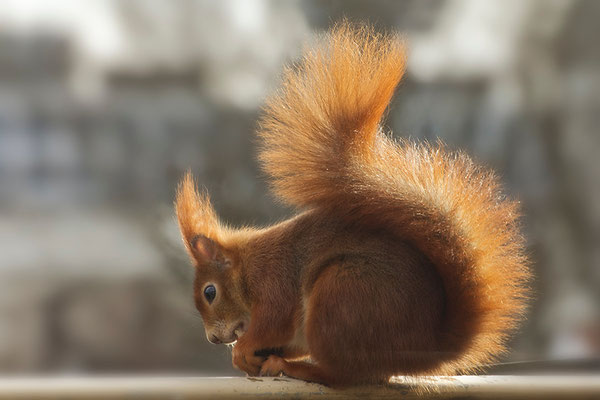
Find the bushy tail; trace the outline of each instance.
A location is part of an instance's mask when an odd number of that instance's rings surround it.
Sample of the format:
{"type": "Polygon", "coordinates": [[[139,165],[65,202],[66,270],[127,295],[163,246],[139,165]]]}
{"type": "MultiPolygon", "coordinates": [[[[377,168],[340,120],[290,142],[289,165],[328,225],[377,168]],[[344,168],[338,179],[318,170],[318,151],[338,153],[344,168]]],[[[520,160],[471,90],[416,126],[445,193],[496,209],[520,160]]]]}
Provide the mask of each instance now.
{"type": "Polygon", "coordinates": [[[464,154],[448,152],[441,145],[417,144],[407,141],[395,142],[381,132],[380,122],[404,70],[405,58],[403,45],[397,36],[375,33],[371,27],[354,26],[344,22],[335,27],[319,45],[306,51],[297,67],[286,70],[282,89],[267,101],[259,132],[264,144],[260,157],[266,172],[272,177],[274,190],[283,200],[298,207],[327,209],[333,214],[354,224],[383,228],[412,243],[434,263],[443,281],[446,293],[445,321],[437,356],[439,363],[427,373],[449,374],[472,371],[502,352],[508,335],[525,309],[526,285],[529,276],[523,241],[517,225],[517,203],[503,198],[497,180],[492,173],[477,166],[464,154]]]}

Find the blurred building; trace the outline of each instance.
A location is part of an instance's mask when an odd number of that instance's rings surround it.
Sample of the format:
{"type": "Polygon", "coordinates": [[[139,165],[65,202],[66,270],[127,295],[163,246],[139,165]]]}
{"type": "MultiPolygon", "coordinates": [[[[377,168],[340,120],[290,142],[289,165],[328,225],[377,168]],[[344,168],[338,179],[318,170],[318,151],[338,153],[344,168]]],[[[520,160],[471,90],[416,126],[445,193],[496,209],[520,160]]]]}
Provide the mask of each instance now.
{"type": "Polygon", "coordinates": [[[461,148],[500,171],[508,194],[523,200],[524,228],[534,261],[536,297],[528,320],[516,338],[511,359],[600,356],[600,132],[600,48],[595,41],[600,35],[600,3],[592,0],[480,1],[476,0],[376,1],[283,1],[253,0],[207,1],[44,1],[20,0],[0,3],[0,372],[190,371],[214,375],[232,373],[228,349],[208,345],[191,300],[191,272],[178,236],[171,205],[176,182],[188,167],[211,192],[217,210],[231,223],[269,223],[291,212],[274,203],[255,160],[253,132],[263,97],[275,88],[282,65],[298,56],[303,43],[341,17],[370,20],[380,27],[405,32],[410,48],[410,67],[386,121],[396,135],[435,141],[439,137],[454,148],[461,148]]]}

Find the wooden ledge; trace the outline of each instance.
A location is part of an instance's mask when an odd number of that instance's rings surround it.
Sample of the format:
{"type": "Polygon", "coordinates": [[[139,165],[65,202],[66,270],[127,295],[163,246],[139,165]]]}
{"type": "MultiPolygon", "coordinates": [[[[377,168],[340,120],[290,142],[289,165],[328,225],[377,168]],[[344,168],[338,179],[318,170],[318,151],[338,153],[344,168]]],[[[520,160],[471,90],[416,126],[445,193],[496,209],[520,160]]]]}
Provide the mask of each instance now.
{"type": "Polygon", "coordinates": [[[217,378],[140,376],[90,377],[0,377],[0,399],[162,399],[166,398],[181,399],[224,399],[247,398],[274,399],[309,399],[376,398],[380,399],[451,398],[489,399],[496,398],[533,398],[600,399],[600,374],[593,375],[561,376],[465,376],[424,378],[419,384],[398,377],[399,382],[384,386],[368,386],[337,390],[288,378],[251,378],[231,377],[217,378]]]}

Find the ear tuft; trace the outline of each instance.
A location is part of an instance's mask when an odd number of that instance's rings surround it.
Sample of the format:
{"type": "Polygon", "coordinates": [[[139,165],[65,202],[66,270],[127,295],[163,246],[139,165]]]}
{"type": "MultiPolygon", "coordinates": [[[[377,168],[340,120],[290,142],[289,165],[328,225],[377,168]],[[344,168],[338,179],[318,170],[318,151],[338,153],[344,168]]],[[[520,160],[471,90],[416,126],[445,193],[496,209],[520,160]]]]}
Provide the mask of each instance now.
{"type": "Polygon", "coordinates": [[[218,244],[218,240],[221,229],[217,216],[211,204],[207,193],[199,191],[191,174],[188,170],[178,187],[175,203],[175,209],[178,222],[184,243],[190,255],[194,258],[199,258],[209,260],[219,256],[220,248],[218,244]],[[208,237],[216,238],[216,243],[208,237]],[[199,238],[204,236],[204,240],[199,238]]]}

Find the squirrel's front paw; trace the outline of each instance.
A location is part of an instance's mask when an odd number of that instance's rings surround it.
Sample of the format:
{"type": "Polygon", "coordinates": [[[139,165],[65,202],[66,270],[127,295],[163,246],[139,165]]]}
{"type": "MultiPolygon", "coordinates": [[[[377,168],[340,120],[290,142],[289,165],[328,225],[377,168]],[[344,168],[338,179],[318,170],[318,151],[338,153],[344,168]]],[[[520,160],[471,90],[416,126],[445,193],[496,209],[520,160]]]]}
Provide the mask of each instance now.
{"type": "Polygon", "coordinates": [[[284,373],[286,362],[283,358],[275,355],[271,355],[262,365],[260,372],[260,376],[279,376],[284,373]]]}
{"type": "Polygon", "coordinates": [[[242,345],[240,346],[239,342],[233,348],[232,358],[233,366],[240,370],[246,372],[249,376],[254,376],[258,375],[261,369],[262,364],[265,362],[265,358],[260,356],[255,356],[255,350],[242,345]]]}

